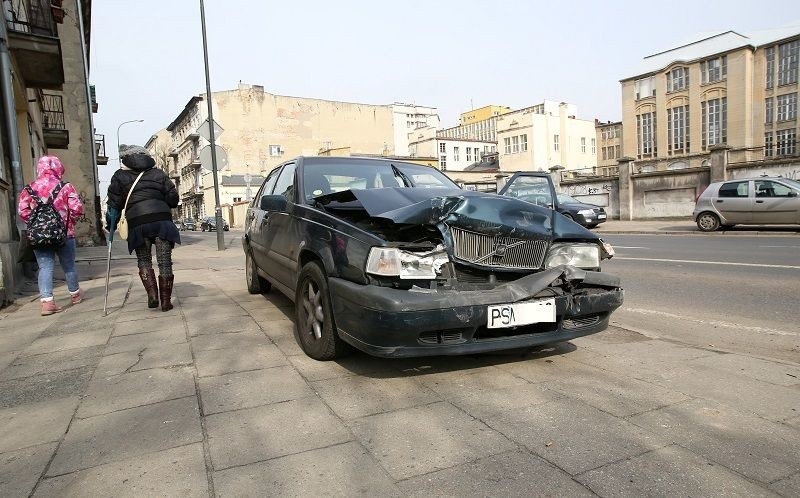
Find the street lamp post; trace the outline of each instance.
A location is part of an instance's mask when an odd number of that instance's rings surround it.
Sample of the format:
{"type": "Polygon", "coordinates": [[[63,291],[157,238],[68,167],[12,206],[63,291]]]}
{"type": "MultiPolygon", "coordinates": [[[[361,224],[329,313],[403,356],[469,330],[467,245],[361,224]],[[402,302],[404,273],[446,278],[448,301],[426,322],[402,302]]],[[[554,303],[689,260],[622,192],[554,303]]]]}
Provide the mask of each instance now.
{"type": "Polygon", "coordinates": [[[135,120],[131,120],[122,122],[118,127],[116,136],[117,140],[117,144],[118,158],[120,166],[121,166],[121,159],[119,159],[120,153],[120,130],[123,125],[130,123],[138,122],[140,123],[145,121],[142,119],[137,119],[135,120]]]}

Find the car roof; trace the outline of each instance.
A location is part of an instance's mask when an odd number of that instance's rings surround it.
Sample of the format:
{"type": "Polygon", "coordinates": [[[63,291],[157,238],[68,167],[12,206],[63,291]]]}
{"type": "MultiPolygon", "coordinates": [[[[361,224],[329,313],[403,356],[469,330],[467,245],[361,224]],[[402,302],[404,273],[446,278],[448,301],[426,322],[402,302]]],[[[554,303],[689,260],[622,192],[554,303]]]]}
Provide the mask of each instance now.
{"type": "Polygon", "coordinates": [[[757,176],[759,177],[754,177],[740,178],[730,179],[723,181],[719,182],[715,182],[715,184],[719,184],[731,182],[747,181],[770,180],[792,180],[786,177],[776,176],[757,176]]]}
{"type": "Polygon", "coordinates": [[[434,167],[407,160],[383,157],[359,156],[299,156],[293,159],[295,161],[300,161],[305,164],[311,164],[321,162],[329,163],[334,162],[346,163],[361,162],[378,162],[395,164],[400,163],[416,166],[428,167],[434,169],[434,167]]]}

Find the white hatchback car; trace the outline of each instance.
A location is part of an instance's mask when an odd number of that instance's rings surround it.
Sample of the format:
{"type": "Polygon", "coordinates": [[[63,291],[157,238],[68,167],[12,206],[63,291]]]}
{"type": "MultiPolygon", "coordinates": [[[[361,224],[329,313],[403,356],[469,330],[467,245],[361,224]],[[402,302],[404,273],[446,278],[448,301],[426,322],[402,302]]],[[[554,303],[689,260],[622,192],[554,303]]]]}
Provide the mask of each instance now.
{"type": "Polygon", "coordinates": [[[701,231],[710,232],[722,228],[729,228],[737,224],[800,224],[800,182],[782,177],[760,177],[756,178],[742,179],[711,183],[697,199],[693,217],[701,231]]]}

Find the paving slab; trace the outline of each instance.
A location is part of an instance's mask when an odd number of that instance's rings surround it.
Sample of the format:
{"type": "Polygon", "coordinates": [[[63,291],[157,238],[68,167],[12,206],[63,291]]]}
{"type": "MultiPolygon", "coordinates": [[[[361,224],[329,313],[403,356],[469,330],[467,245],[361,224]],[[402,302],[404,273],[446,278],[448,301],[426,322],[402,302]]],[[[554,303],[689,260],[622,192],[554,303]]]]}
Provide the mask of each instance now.
{"type": "Polygon", "coordinates": [[[184,330],[179,328],[170,329],[131,335],[116,336],[111,338],[104,352],[105,355],[109,355],[127,351],[140,351],[146,349],[156,349],[165,345],[184,343],[187,341],[184,330]]]}
{"type": "Polygon", "coordinates": [[[109,377],[126,373],[157,368],[171,368],[191,365],[193,361],[188,342],[179,344],[160,345],[155,348],[148,348],[138,351],[130,351],[104,356],[96,368],[93,378],[109,377]]]}
{"type": "Polygon", "coordinates": [[[198,376],[203,377],[268,368],[288,364],[287,360],[274,345],[259,345],[246,350],[233,348],[195,352],[195,360],[198,376]]]}
{"type": "Polygon", "coordinates": [[[577,377],[585,375],[589,375],[594,372],[593,368],[570,359],[568,354],[564,356],[558,355],[545,358],[538,358],[523,360],[509,361],[495,365],[499,368],[513,375],[524,379],[532,383],[561,380],[565,377],[577,377]]]}
{"type": "Polygon", "coordinates": [[[0,373],[0,380],[16,379],[78,368],[88,366],[94,366],[98,364],[101,358],[103,346],[95,346],[87,348],[73,349],[31,356],[17,356],[13,362],[0,373]]]}
{"type": "Polygon", "coordinates": [[[270,336],[271,339],[281,352],[288,357],[301,355],[305,355],[305,354],[297,342],[292,332],[275,337],[276,336],[270,336]]]}
{"type": "Polygon", "coordinates": [[[466,392],[486,392],[509,387],[529,384],[529,382],[494,366],[460,370],[449,372],[433,372],[429,374],[417,376],[417,379],[427,387],[448,399],[461,396],[466,392]]]}
{"type": "Polygon", "coordinates": [[[13,406],[83,395],[92,376],[93,366],[85,366],[76,369],[47,373],[23,378],[4,381],[0,382],[0,408],[13,407],[13,406]]]}
{"type": "Polygon", "coordinates": [[[209,492],[202,444],[196,443],[123,460],[64,475],[43,480],[34,496],[39,497],[66,497],[103,496],[126,497],[156,496],[207,497],[209,492]]]}
{"type": "Polygon", "coordinates": [[[495,431],[445,401],[428,405],[379,414],[350,421],[349,425],[356,436],[393,478],[399,480],[447,468],[483,457],[508,451],[515,447],[512,443],[495,431]]]}
{"type": "MultiPolygon", "coordinates": [[[[146,297],[136,298],[129,296],[123,309],[109,314],[109,316],[115,319],[116,323],[120,323],[132,321],[138,322],[140,321],[158,319],[162,318],[164,315],[159,308],[149,308],[147,305],[146,297]]],[[[178,314],[173,311],[170,313],[178,314]]]]}
{"type": "Polygon", "coordinates": [[[77,417],[86,418],[144,405],[191,396],[195,394],[195,388],[193,375],[189,368],[176,368],[174,369],[153,369],[127,373],[121,375],[106,377],[95,377],[88,387],[77,413],[77,417]]]}
{"type": "Polygon", "coordinates": [[[723,465],[745,476],[763,482],[772,482],[786,477],[800,470],[800,432],[781,424],[775,423],[747,413],[743,413],[723,404],[698,399],[634,416],[629,421],[658,434],[710,460],[723,465]]]}
{"type": "Polygon", "coordinates": [[[234,304],[222,305],[209,305],[201,303],[194,305],[182,305],[182,309],[188,322],[202,322],[224,318],[247,315],[247,311],[237,304],[230,301],[234,304]]]}
{"type": "Polygon", "coordinates": [[[190,336],[195,336],[209,334],[217,334],[233,332],[246,332],[244,331],[259,332],[261,330],[256,322],[250,316],[232,316],[234,317],[212,318],[201,320],[187,319],[188,332],[190,336]]]}
{"type": "Polygon", "coordinates": [[[397,361],[390,359],[373,357],[359,352],[355,352],[345,357],[331,361],[318,361],[304,354],[289,357],[290,362],[307,381],[315,381],[359,375],[375,376],[370,374],[392,372],[397,371],[397,361]]]}
{"type": "Polygon", "coordinates": [[[600,496],[738,496],[745,497],[774,496],[771,492],[722,466],[718,465],[682,448],[672,445],[636,457],[613,463],[577,476],[577,480],[585,484],[600,496]]]}
{"type": "Polygon", "coordinates": [[[771,489],[782,496],[789,497],[795,497],[800,495],[800,472],[798,473],[769,485],[771,489]]]}
{"type": "Polygon", "coordinates": [[[349,419],[441,401],[441,397],[412,378],[397,377],[393,378],[372,378],[357,376],[344,377],[319,381],[312,383],[312,387],[332,410],[341,418],[349,419]]]}
{"type": "Polygon", "coordinates": [[[215,490],[218,496],[277,496],[298,497],[321,496],[374,496],[387,497],[404,496],[393,482],[362,447],[354,442],[350,442],[333,446],[221,471],[214,474],[215,490]]]}
{"type": "MultiPolygon", "coordinates": [[[[6,353],[9,352],[17,352],[21,351],[27,347],[41,335],[48,325],[43,323],[35,324],[30,325],[21,320],[8,321],[6,320],[0,320],[0,352],[6,353]]],[[[30,321],[29,317],[26,321],[30,321]]]]}
{"type": "Polygon", "coordinates": [[[112,336],[120,336],[134,334],[138,334],[150,332],[155,332],[167,330],[176,330],[183,329],[184,325],[182,316],[177,315],[170,315],[157,320],[155,319],[142,320],[138,321],[120,322],[115,323],[112,336]]]}
{"type": "Polygon", "coordinates": [[[563,398],[562,394],[550,389],[546,385],[525,383],[503,388],[455,391],[448,397],[448,401],[477,419],[484,420],[495,417],[507,412],[519,410],[529,406],[545,403],[563,398]]]}
{"type": "Polygon", "coordinates": [[[65,433],[74,414],[79,401],[79,397],[71,397],[9,408],[0,409],[0,454],[44,443],[59,441],[65,433]]]}
{"type": "Polygon", "coordinates": [[[756,380],[787,387],[800,384],[800,366],[764,360],[737,354],[718,354],[692,360],[691,364],[702,365],[714,369],[746,376],[756,380]]]}
{"type": "Polygon", "coordinates": [[[571,399],[562,399],[547,403],[534,405],[504,413],[485,421],[488,425],[569,473],[573,475],[615,461],[640,454],[667,445],[664,439],[624,420],[612,416],[582,402],[571,399]]]}
{"type": "Polygon", "coordinates": [[[48,471],[49,476],[62,475],[108,463],[145,455],[154,452],[202,441],[199,411],[195,397],[189,397],[115,412],[86,419],[75,420],[57,453],[48,471]]]}
{"type": "Polygon", "coordinates": [[[203,377],[198,380],[205,415],[303,398],[313,396],[313,392],[295,370],[289,366],[282,366],[260,370],[209,377],[203,377]]]}
{"type": "Polygon", "coordinates": [[[234,333],[214,334],[200,335],[193,337],[191,341],[192,347],[195,351],[200,351],[230,348],[234,348],[246,350],[256,346],[271,345],[270,339],[260,331],[244,331],[234,333]]]}
{"type": "Polygon", "coordinates": [[[73,349],[85,348],[95,346],[105,345],[108,341],[111,332],[111,328],[101,328],[60,335],[42,337],[32,342],[24,351],[24,355],[33,355],[73,349]]]}
{"type": "Polygon", "coordinates": [[[58,337],[66,337],[76,333],[100,330],[106,330],[110,331],[113,327],[114,321],[112,317],[101,317],[100,313],[92,312],[86,312],[76,308],[76,309],[57,314],[59,318],[42,332],[40,338],[60,336],[58,337]]]}
{"type": "Polygon", "coordinates": [[[593,493],[572,479],[569,475],[537,456],[524,451],[513,451],[484,458],[465,464],[399,482],[398,486],[411,497],[449,496],[546,497],[560,496],[571,497],[591,497],[593,493]]]}
{"type": "Polygon", "coordinates": [[[206,426],[210,453],[214,468],[219,470],[329,446],[352,440],[352,436],[337,418],[333,416],[324,404],[316,396],[290,401],[212,415],[206,417],[206,426]]]}
{"type": "Polygon", "coordinates": [[[27,497],[32,492],[57,446],[57,443],[49,443],[0,454],[0,489],[3,495],[9,497],[27,497]]]}

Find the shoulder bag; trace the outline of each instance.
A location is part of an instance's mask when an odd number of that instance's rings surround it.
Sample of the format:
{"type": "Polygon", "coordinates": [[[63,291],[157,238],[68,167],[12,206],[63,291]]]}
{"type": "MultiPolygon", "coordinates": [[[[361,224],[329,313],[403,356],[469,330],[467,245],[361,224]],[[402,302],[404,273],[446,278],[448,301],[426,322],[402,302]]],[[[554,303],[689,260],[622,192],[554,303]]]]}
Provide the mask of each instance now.
{"type": "Polygon", "coordinates": [[[117,225],[117,230],[119,237],[123,240],[127,240],[128,236],[128,226],[126,216],[126,209],[132,193],[137,183],[144,173],[144,171],[139,174],[131,187],[129,191],[126,199],[125,204],[121,212],[120,219],[117,225]]]}

